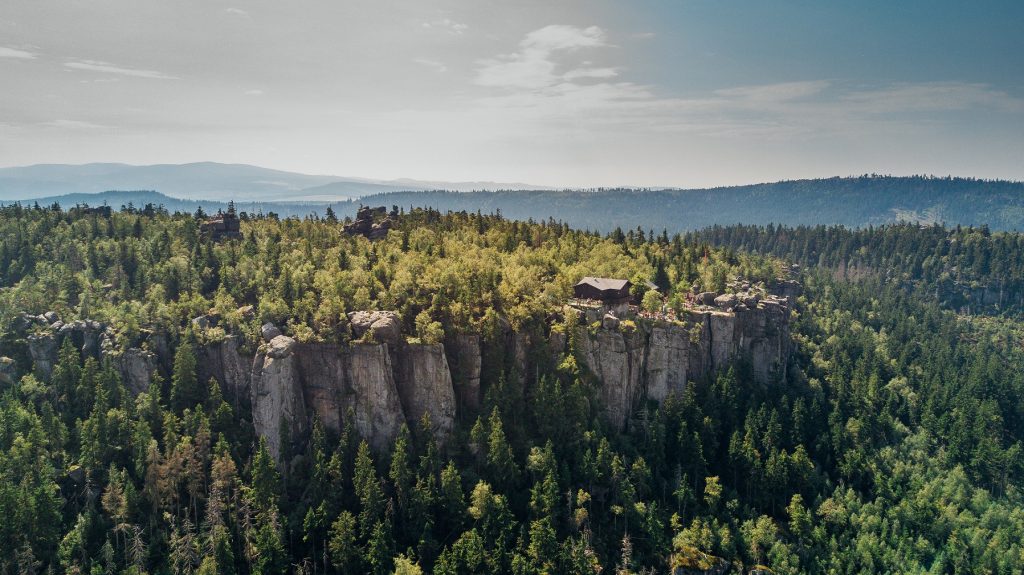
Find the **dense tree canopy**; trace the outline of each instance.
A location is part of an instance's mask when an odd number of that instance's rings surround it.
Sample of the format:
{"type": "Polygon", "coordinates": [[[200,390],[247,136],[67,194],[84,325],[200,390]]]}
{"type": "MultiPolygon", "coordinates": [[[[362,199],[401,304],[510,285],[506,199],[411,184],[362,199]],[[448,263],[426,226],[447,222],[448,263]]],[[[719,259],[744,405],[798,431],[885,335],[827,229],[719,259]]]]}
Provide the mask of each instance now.
{"type": "MultiPolygon", "coordinates": [[[[350,425],[334,434],[318,422],[288,465],[279,465],[253,434],[247,407],[230,405],[218,384],[197,378],[196,350],[215,330],[195,334],[190,319],[213,308],[234,328],[254,335],[261,321],[272,320],[301,341],[342,341],[348,337],[345,312],[361,309],[398,309],[409,337],[438,340],[453,331],[488,331],[501,316],[518,329],[531,329],[558,309],[580,276],[644,277],[669,288],[669,302],[694,289],[717,289],[734,276],[768,282],[782,271],[780,262],[748,253],[751,243],[715,249],[692,239],[619,229],[605,237],[573,230],[558,222],[523,223],[492,216],[419,210],[404,214],[385,241],[343,235],[335,220],[246,218],[241,239],[216,243],[201,234],[195,216],[145,209],[103,215],[11,207],[0,210],[0,342],[19,367],[19,377],[0,386],[0,568],[11,573],[499,573],[634,573],[725,564],[740,573],[762,564],[777,573],[1018,573],[1024,570],[1024,401],[1020,325],[1005,317],[959,316],[936,305],[933,295],[878,274],[842,275],[816,265],[804,272],[805,293],[794,312],[795,352],[786,375],[769,385],[756,383],[744,361],[663,401],[640,408],[627,434],[604,423],[593,378],[581,366],[571,337],[568,353],[544,363],[530,385],[497,369],[483,373],[484,404],[439,447],[427,420],[402,430],[389,454],[375,455],[350,425]],[[147,330],[168,333],[175,349],[170,377],[133,398],[113,368],[65,344],[48,380],[31,372],[23,341],[11,327],[21,313],[54,309],[65,318],[96,318],[109,324],[122,345],[136,345],[147,330]],[[237,308],[255,305],[251,320],[237,308]]],[[[915,278],[914,258],[891,256],[884,265],[915,278]]],[[[713,231],[699,239],[713,241],[755,232],[740,228],[713,231]]],[[[1020,238],[1010,235],[999,241],[1020,261],[1020,238]]],[[[864,231],[863,243],[885,242],[887,229],[864,231]]],[[[960,269],[977,269],[970,256],[958,256],[960,269]]],[[[936,235],[981,232],[924,231],[936,235]]]]}

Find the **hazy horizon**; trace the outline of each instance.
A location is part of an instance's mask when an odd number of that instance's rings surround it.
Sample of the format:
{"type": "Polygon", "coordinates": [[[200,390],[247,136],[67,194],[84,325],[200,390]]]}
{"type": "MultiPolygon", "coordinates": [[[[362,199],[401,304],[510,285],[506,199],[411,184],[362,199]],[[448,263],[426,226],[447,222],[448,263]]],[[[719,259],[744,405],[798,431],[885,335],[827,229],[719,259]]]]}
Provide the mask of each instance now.
{"type": "Polygon", "coordinates": [[[0,15],[0,73],[6,88],[0,99],[0,157],[4,165],[118,163],[138,165],[201,162],[240,163],[293,172],[388,180],[516,182],[558,188],[634,186],[692,188],[871,173],[899,175],[930,174],[1020,181],[1024,173],[1024,72],[1017,62],[1024,46],[1018,27],[1024,19],[1024,6],[1007,0],[978,5],[949,2],[863,2],[851,7],[790,1],[767,5],[745,2],[526,2],[513,5],[495,2],[308,2],[302,9],[270,2],[181,2],[169,5],[112,0],[81,5],[15,0],[0,15]]]}

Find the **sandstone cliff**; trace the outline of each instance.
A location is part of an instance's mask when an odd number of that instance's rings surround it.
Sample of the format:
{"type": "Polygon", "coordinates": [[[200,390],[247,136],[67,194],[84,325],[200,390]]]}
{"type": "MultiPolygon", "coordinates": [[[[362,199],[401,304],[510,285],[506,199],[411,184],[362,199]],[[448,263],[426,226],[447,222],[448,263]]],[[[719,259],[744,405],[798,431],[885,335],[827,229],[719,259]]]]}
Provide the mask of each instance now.
{"type": "Polygon", "coordinates": [[[700,307],[688,312],[680,321],[665,321],[640,318],[626,322],[609,315],[598,322],[592,322],[585,312],[567,306],[566,313],[579,314],[576,355],[601,385],[601,397],[609,420],[618,427],[625,427],[630,416],[645,399],[661,401],[670,393],[681,391],[687,383],[726,368],[738,359],[749,360],[754,378],[766,383],[783,370],[790,354],[789,311],[787,298],[770,297],[740,304],[730,298],[719,301],[717,308],[700,307]]]}
{"type": "Polygon", "coordinates": [[[292,437],[298,437],[305,433],[308,419],[295,351],[296,342],[292,338],[278,335],[267,344],[267,348],[256,355],[253,365],[251,377],[252,410],[253,424],[258,435],[265,438],[270,452],[276,458],[280,458],[282,451],[281,438],[282,426],[287,425],[289,433],[292,437]]]}
{"type": "MultiPolygon", "coordinates": [[[[799,292],[799,285],[791,281],[784,286],[788,297],[764,296],[748,290],[733,294],[695,294],[695,307],[674,321],[634,318],[630,322],[566,306],[565,314],[579,314],[576,337],[570,338],[558,322],[528,334],[514,330],[503,320],[497,343],[472,333],[451,333],[443,345],[406,342],[398,313],[386,311],[356,312],[348,315],[354,341],[347,343],[299,343],[270,323],[255,331],[264,339],[254,343],[238,332],[197,346],[199,380],[216,379],[237,408],[251,405],[253,426],[277,458],[282,454],[281,429],[285,423],[293,439],[301,439],[317,417],[327,428],[340,431],[348,424],[378,452],[388,452],[402,425],[416,426],[424,415],[429,415],[436,438],[442,443],[454,428],[459,411],[473,413],[481,407],[483,361],[502,362],[506,374],[529,386],[531,373],[549,355],[539,353],[544,347],[554,360],[575,340],[577,359],[597,380],[608,419],[623,428],[645,400],[659,401],[693,381],[722,369],[741,357],[749,361],[754,378],[766,382],[784,371],[790,351],[790,297],[799,292]]],[[[31,367],[45,379],[50,377],[61,344],[68,338],[83,354],[111,362],[132,394],[147,390],[155,372],[166,376],[173,357],[167,334],[146,332],[128,347],[115,345],[118,335],[96,321],[80,320],[64,325],[52,312],[38,316],[24,316],[20,330],[31,367]]],[[[4,358],[2,380],[13,380],[17,371],[14,362],[4,358]]],[[[192,321],[201,330],[203,321],[192,321]]]]}

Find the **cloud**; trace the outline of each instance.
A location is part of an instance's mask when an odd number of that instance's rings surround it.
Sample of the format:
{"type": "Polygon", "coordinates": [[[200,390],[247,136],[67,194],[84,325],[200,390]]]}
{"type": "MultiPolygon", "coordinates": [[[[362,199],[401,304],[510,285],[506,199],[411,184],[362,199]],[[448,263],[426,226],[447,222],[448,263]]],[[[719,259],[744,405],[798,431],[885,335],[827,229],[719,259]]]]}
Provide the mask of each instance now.
{"type": "Polygon", "coordinates": [[[413,62],[433,69],[440,73],[444,73],[448,70],[447,66],[443,63],[436,60],[425,58],[414,58],[413,62]]]}
{"type": "Polygon", "coordinates": [[[425,29],[432,29],[441,30],[454,35],[461,35],[470,27],[467,25],[453,20],[446,17],[428,22],[423,22],[421,26],[425,29]]]}
{"type": "Polygon", "coordinates": [[[37,54],[28,51],[5,47],[0,46],[0,58],[17,59],[36,59],[37,54]]]}
{"type": "Polygon", "coordinates": [[[260,96],[264,95],[264,91],[261,89],[251,89],[245,91],[244,94],[250,96],[260,96]]]}
{"type": "Polygon", "coordinates": [[[566,80],[589,78],[605,79],[614,77],[618,75],[617,69],[608,67],[600,68],[591,68],[579,68],[563,74],[562,78],[566,80]]]}
{"type": "Polygon", "coordinates": [[[120,67],[107,62],[91,60],[82,60],[78,61],[65,62],[64,67],[71,69],[89,71],[141,78],[158,79],[178,79],[177,77],[165,74],[158,71],[120,67]]]}
{"type": "Polygon", "coordinates": [[[585,78],[606,78],[616,75],[613,69],[580,68],[556,74],[558,66],[556,59],[565,53],[584,48],[606,47],[605,32],[597,26],[585,28],[568,25],[550,25],[529,33],[521,41],[517,52],[479,61],[479,67],[475,83],[482,86],[535,89],[553,86],[564,81],[585,78]]]}
{"type": "Polygon", "coordinates": [[[931,82],[927,83],[899,83],[872,90],[855,90],[843,96],[841,100],[846,106],[864,113],[883,114],[902,112],[929,112],[952,111],[983,108],[1014,112],[1024,111],[1024,101],[985,84],[956,82],[931,82]]]}
{"type": "Polygon", "coordinates": [[[102,129],[107,127],[105,126],[85,121],[61,119],[51,121],[40,124],[45,127],[65,129],[83,130],[102,129]]]}
{"type": "Polygon", "coordinates": [[[528,33],[519,43],[515,52],[478,61],[475,85],[501,89],[480,95],[465,109],[479,115],[482,120],[506,127],[526,137],[550,134],[552,130],[581,134],[693,134],[716,139],[798,140],[819,137],[859,137],[869,133],[877,137],[907,132],[934,130],[945,126],[955,130],[957,112],[1023,113],[1024,100],[985,84],[956,82],[899,83],[863,86],[832,78],[728,87],[685,97],[662,94],[657,88],[623,80],[626,70],[589,60],[574,64],[571,55],[578,51],[610,47],[602,28],[553,25],[528,33]]]}
{"type": "Polygon", "coordinates": [[[818,95],[830,86],[830,82],[826,80],[806,81],[778,83],[754,86],[744,86],[718,90],[713,93],[719,96],[751,102],[777,102],[795,100],[818,95]]]}
{"type": "Polygon", "coordinates": [[[224,12],[231,15],[238,16],[245,18],[249,18],[249,13],[245,10],[235,7],[229,7],[224,10],[224,12]]]}

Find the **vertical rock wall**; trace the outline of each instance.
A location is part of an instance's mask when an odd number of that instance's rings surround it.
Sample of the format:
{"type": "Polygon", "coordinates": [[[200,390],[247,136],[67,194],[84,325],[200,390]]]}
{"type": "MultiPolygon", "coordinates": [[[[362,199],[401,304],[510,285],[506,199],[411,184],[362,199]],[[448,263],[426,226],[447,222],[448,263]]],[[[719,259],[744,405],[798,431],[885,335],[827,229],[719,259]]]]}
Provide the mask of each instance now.
{"type": "Polygon", "coordinates": [[[441,344],[406,344],[399,347],[397,364],[395,368],[395,377],[405,416],[410,425],[415,425],[421,420],[424,414],[429,414],[435,435],[440,442],[454,429],[456,403],[452,379],[444,349],[441,344]]]}
{"type": "MultiPolygon", "coordinates": [[[[643,399],[661,401],[671,393],[681,391],[687,383],[726,368],[737,359],[749,359],[755,379],[766,383],[784,368],[790,353],[789,312],[786,300],[773,298],[750,304],[757,307],[737,306],[735,310],[709,309],[689,312],[684,322],[676,323],[650,321],[638,318],[635,322],[621,322],[610,316],[605,318],[598,327],[589,326],[586,315],[581,312],[578,332],[579,358],[601,384],[601,394],[608,419],[616,426],[624,427],[643,399]]],[[[578,313],[569,307],[565,313],[578,313]]]]}
{"type": "Polygon", "coordinates": [[[281,423],[287,424],[292,437],[301,436],[306,432],[308,420],[306,407],[299,375],[298,360],[294,352],[296,341],[286,336],[276,336],[268,345],[267,349],[257,355],[254,361],[251,382],[253,424],[257,434],[265,438],[270,452],[276,459],[280,460],[282,451],[281,438],[281,423]]]}

